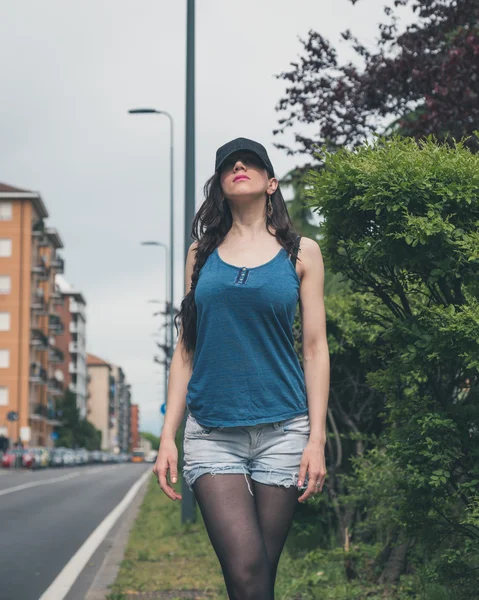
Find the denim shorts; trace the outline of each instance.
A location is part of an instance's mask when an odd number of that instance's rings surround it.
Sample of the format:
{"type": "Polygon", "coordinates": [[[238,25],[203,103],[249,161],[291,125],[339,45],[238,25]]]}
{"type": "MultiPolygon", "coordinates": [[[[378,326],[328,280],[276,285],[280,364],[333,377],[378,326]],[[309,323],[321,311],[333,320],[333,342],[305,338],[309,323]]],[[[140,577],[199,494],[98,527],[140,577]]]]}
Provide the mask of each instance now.
{"type": "MultiPolygon", "coordinates": [[[[183,477],[190,490],[197,478],[204,474],[244,473],[249,491],[253,495],[246,476],[248,473],[252,480],[265,484],[289,487],[297,485],[302,454],[309,440],[310,424],[308,413],[271,423],[237,427],[207,427],[199,424],[193,415],[189,412],[184,430],[183,477]]],[[[298,490],[307,488],[308,478],[307,473],[305,480],[298,490]]]]}

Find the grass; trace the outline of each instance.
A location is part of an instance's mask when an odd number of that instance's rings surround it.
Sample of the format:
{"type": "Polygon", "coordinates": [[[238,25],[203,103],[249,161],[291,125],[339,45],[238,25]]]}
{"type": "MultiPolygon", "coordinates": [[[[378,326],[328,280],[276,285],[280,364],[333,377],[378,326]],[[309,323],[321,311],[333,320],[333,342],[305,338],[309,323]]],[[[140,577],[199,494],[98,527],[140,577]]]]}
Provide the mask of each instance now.
{"type": "MultiPolygon", "coordinates": [[[[131,531],[121,566],[116,580],[111,589],[108,600],[124,600],[127,596],[142,592],[165,591],[165,597],[172,598],[177,597],[166,593],[178,592],[177,600],[182,600],[181,590],[185,591],[184,597],[191,597],[186,591],[197,590],[196,599],[228,600],[220,565],[207,534],[199,507],[196,508],[197,523],[181,525],[181,501],[170,501],[160,489],[153,474],[136,521],[131,531]]],[[[276,588],[278,600],[290,600],[301,597],[291,588],[296,588],[298,574],[304,572],[301,558],[294,558],[285,550],[280,562],[276,588]]]]}
{"type": "MultiPolygon", "coordinates": [[[[199,508],[196,508],[197,523],[181,525],[181,501],[171,501],[163,493],[152,475],[136,521],[131,531],[122,564],[107,600],[127,600],[142,592],[164,592],[153,597],[171,600],[181,600],[193,598],[197,600],[228,600],[220,565],[208,537],[199,508]]],[[[388,598],[399,600],[418,598],[422,600],[445,600],[445,596],[437,590],[417,595],[417,581],[409,577],[404,578],[399,589],[388,589],[360,579],[348,581],[345,575],[344,560],[341,549],[330,551],[308,549],[306,540],[299,538],[291,531],[280,561],[275,591],[276,600],[378,600],[388,598]]]]}

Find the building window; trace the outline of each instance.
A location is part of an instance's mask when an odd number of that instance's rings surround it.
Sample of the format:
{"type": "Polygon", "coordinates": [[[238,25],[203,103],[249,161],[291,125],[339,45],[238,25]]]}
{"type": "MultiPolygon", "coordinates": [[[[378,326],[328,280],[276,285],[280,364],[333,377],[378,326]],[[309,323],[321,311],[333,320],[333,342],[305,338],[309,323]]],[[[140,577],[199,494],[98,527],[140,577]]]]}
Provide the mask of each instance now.
{"type": "Polygon", "coordinates": [[[8,312],[0,312],[0,331],[9,331],[10,329],[10,313],[8,312]]]}
{"type": "Polygon", "coordinates": [[[4,386],[0,386],[0,406],[7,406],[8,404],[8,387],[4,386]]]}
{"type": "Polygon", "coordinates": [[[5,221],[12,220],[12,203],[10,202],[0,202],[0,221],[5,221]]]}
{"type": "Polygon", "coordinates": [[[0,257],[8,257],[12,256],[12,241],[11,239],[3,238],[5,239],[0,239],[0,257]]]}
{"type": "Polygon", "coordinates": [[[10,362],[10,351],[7,349],[0,349],[0,368],[9,368],[10,362]]]}
{"type": "Polygon", "coordinates": [[[11,291],[11,277],[8,275],[0,275],[0,294],[9,294],[11,291]]]}

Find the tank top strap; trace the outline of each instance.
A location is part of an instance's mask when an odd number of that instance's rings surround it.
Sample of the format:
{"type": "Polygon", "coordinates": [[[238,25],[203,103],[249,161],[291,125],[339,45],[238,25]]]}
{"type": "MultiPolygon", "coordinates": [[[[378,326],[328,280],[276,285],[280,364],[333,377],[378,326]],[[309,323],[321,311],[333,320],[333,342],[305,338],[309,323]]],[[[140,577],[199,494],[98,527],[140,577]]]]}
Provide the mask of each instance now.
{"type": "Polygon", "coordinates": [[[296,262],[300,244],[301,235],[297,235],[296,239],[294,243],[292,251],[292,256],[291,254],[290,259],[294,267],[296,267],[296,262]]]}

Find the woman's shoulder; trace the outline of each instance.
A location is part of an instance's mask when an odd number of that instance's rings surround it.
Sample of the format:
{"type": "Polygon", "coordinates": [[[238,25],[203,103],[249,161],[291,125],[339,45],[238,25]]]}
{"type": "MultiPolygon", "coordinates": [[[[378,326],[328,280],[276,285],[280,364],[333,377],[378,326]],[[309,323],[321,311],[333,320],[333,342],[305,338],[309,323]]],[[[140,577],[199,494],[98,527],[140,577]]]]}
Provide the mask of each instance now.
{"type": "Polygon", "coordinates": [[[322,262],[322,257],[320,247],[316,240],[305,236],[301,236],[299,243],[298,257],[300,258],[298,265],[301,273],[300,277],[302,277],[308,268],[318,263],[318,261],[322,262]]]}
{"type": "Polygon", "coordinates": [[[305,255],[317,256],[320,252],[320,248],[318,242],[314,239],[304,236],[300,235],[299,240],[299,253],[305,255]]]}

